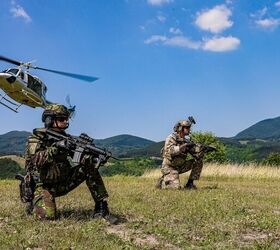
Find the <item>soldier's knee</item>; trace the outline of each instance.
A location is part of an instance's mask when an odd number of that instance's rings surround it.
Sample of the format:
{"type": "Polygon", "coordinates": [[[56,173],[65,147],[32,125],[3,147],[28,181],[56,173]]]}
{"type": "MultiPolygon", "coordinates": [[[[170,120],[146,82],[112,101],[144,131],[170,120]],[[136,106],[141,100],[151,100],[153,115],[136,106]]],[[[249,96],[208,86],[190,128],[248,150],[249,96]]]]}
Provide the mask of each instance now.
{"type": "Polygon", "coordinates": [[[33,214],[35,217],[36,218],[43,220],[54,220],[56,217],[56,206],[54,198],[47,190],[40,190],[42,191],[36,194],[38,195],[35,195],[34,202],[33,214]]]}
{"type": "Polygon", "coordinates": [[[175,171],[170,171],[169,173],[165,175],[163,180],[162,187],[164,189],[179,189],[180,187],[179,175],[178,171],[177,171],[173,170],[175,171]]]}

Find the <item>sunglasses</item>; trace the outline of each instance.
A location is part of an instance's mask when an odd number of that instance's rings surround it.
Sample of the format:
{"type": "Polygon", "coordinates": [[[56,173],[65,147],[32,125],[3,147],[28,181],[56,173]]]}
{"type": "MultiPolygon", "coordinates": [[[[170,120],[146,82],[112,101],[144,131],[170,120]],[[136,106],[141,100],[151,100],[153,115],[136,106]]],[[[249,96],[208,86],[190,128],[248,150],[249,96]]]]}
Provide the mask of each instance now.
{"type": "Polygon", "coordinates": [[[67,121],[68,121],[68,117],[57,117],[56,120],[60,122],[67,121]]]}

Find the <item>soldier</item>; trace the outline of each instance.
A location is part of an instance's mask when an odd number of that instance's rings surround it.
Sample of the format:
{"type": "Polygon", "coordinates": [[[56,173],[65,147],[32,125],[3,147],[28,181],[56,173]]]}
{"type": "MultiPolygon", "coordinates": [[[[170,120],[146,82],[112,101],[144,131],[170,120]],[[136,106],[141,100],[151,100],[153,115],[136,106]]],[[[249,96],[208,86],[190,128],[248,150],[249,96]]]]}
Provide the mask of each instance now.
{"type": "MultiPolygon", "coordinates": [[[[29,207],[28,211],[40,219],[55,219],[57,215],[55,198],[66,194],[85,181],[88,188],[95,203],[93,217],[98,218],[104,218],[110,221],[117,219],[110,215],[107,202],[108,194],[97,168],[95,168],[96,158],[90,155],[83,155],[79,165],[74,165],[70,159],[73,157],[73,153],[70,149],[74,145],[69,145],[69,141],[63,140],[55,142],[50,139],[46,139],[46,130],[52,130],[67,136],[65,132],[69,124],[70,110],[64,106],[57,104],[50,104],[45,109],[42,116],[42,120],[45,124],[45,128],[34,129],[33,133],[29,138],[27,143],[25,155],[26,159],[26,166],[27,176],[31,176],[31,178],[34,183],[34,198],[29,207]]],[[[101,164],[106,164],[105,161],[101,164]]]]}
{"type": "Polygon", "coordinates": [[[178,122],[174,127],[174,132],[168,136],[165,142],[164,148],[162,150],[163,161],[161,169],[162,175],[159,179],[156,186],[157,188],[170,189],[179,189],[182,187],[180,185],[179,174],[184,173],[191,170],[191,172],[188,181],[184,187],[184,188],[189,189],[195,189],[197,188],[194,183],[194,180],[198,180],[200,176],[202,170],[203,164],[202,160],[204,152],[202,152],[201,147],[195,144],[191,141],[186,139],[185,137],[190,134],[190,129],[193,122],[195,124],[193,117],[189,117],[188,120],[183,120],[178,122]],[[186,157],[189,152],[193,157],[193,159],[187,160],[186,157]]]}

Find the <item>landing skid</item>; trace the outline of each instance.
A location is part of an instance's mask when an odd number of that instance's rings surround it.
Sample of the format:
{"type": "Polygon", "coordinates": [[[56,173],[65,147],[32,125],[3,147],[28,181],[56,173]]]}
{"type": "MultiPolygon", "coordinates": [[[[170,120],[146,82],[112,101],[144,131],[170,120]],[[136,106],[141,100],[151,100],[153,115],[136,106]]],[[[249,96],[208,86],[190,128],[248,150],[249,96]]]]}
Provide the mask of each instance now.
{"type": "Polygon", "coordinates": [[[4,95],[4,96],[0,94],[0,104],[13,111],[17,113],[18,113],[18,109],[20,108],[22,104],[17,104],[13,102],[6,98],[6,95],[4,95]],[[16,106],[16,108],[15,108],[11,106],[8,105],[10,104],[16,106]]]}

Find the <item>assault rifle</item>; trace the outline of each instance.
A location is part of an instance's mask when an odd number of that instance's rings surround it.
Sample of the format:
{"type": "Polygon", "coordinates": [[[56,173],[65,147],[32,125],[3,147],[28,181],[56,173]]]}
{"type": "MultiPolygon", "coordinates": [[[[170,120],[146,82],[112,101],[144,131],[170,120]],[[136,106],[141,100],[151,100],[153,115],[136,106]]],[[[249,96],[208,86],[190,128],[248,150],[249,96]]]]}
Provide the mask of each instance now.
{"type": "Polygon", "coordinates": [[[54,140],[54,142],[64,141],[63,142],[66,148],[70,151],[74,152],[73,161],[73,163],[78,164],[80,163],[82,155],[87,154],[91,155],[96,156],[96,163],[95,167],[98,168],[101,163],[105,162],[110,158],[112,158],[118,160],[118,158],[114,157],[113,157],[111,152],[104,148],[102,148],[96,147],[94,143],[93,144],[94,139],[88,136],[87,134],[83,133],[80,136],[64,135],[55,131],[47,129],[46,131],[46,135],[48,140],[54,140]]]}
{"type": "Polygon", "coordinates": [[[198,143],[196,143],[192,141],[189,141],[182,145],[183,147],[183,153],[189,153],[193,156],[197,158],[201,158],[203,157],[205,153],[217,151],[216,147],[210,145],[206,145],[198,143]]]}
{"type": "Polygon", "coordinates": [[[208,153],[209,152],[213,152],[215,151],[216,153],[217,149],[217,148],[213,146],[201,144],[196,144],[199,146],[200,152],[208,153]]]}

